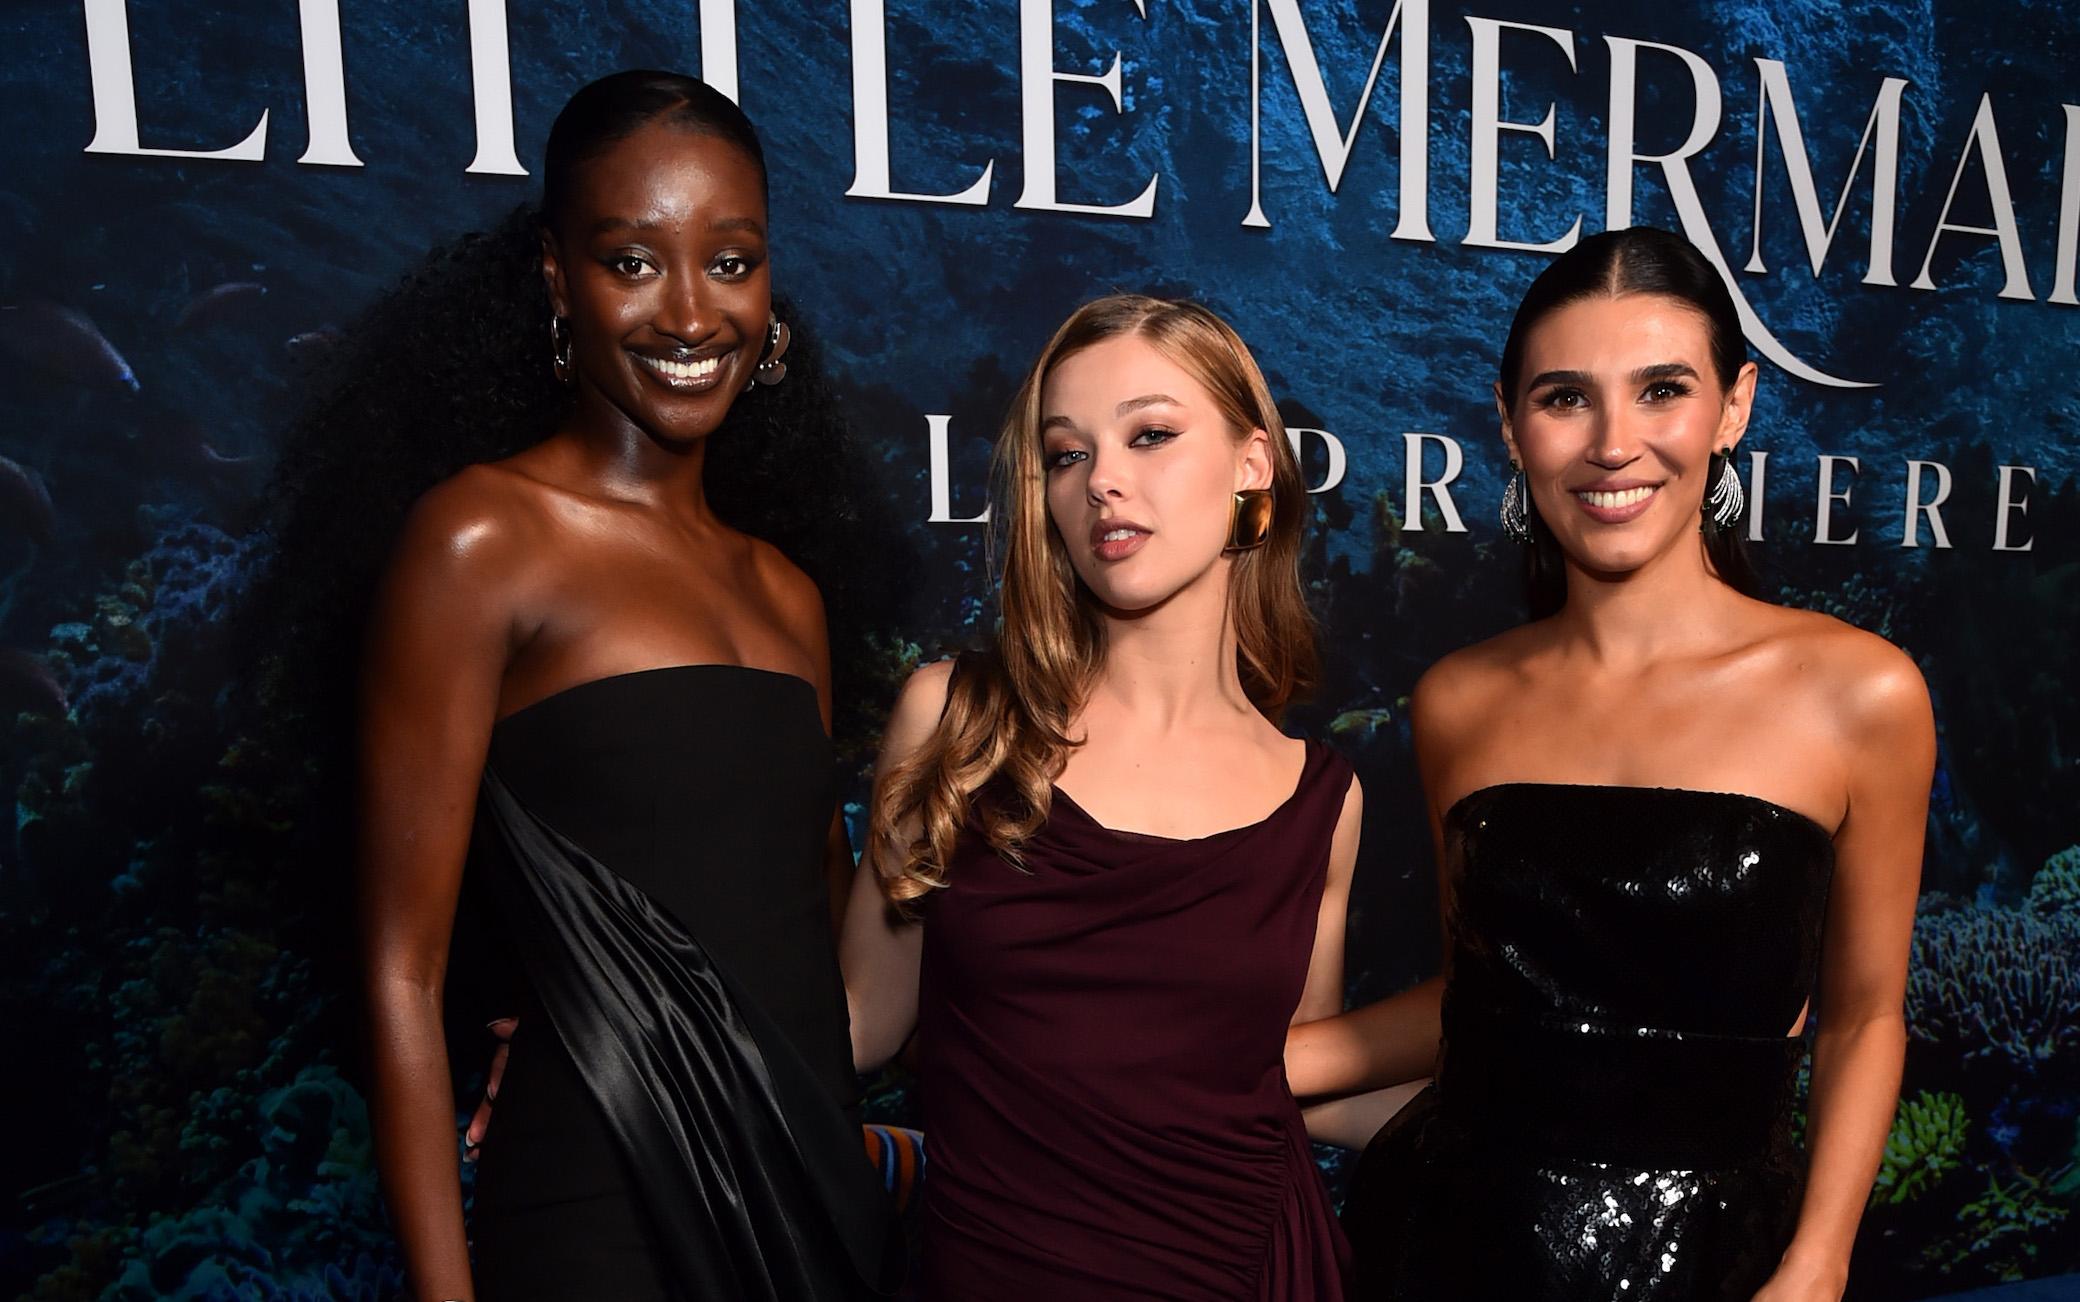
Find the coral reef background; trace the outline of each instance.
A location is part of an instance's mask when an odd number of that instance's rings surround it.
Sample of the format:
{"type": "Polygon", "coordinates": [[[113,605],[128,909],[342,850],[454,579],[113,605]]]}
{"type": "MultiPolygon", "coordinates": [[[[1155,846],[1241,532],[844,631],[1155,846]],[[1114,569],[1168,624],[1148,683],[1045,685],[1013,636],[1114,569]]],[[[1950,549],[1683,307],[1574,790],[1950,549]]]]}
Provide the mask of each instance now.
{"type": "MultiPolygon", "coordinates": [[[[1501,115],[1528,124],[1554,105],[1554,148],[1511,134],[1500,149],[1501,233],[1530,243],[1603,218],[1610,34],[1678,45],[1703,57],[1723,88],[1722,125],[1692,169],[1728,260],[1742,265],[1755,219],[1758,58],[1789,66],[1823,204],[1846,176],[1882,76],[1905,77],[1895,286],[1860,284],[1870,238],[1867,158],[1822,274],[1809,275],[1773,127],[1764,154],[1764,273],[1736,276],[1760,315],[1799,357],[1878,389],[1824,389],[1766,365],[1749,449],[1770,452],[1763,563],[1783,601],[1830,612],[1904,645],[1928,675],[1943,735],[1913,959],[1907,1087],[1859,1247],[1853,1296],[1901,1300],[2080,1269],[2080,395],[2080,308],[2049,304],[2080,14],[2041,1],[1402,5],[1428,14],[1430,243],[1398,240],[1400,31],[1333,194],[1265,7],[1260,158],[1268,230],[1249,228],[1252,6],[1244,0],[1056,3],[1054,67],[1096,76],[1121,52],[1121,112],[1095,87],[1057,85],[1058,191],[1076,203],[1121,203],[1161,176],[1150,221],[1026,211],[1017,4],[887,0],[891,156],[897,190],[950,195],[995,168],[987,207],[847,199],[856,172],[847,5],[817,3],[738,12],[741,94],[774,159],[776,282],[806,309],[924,559],[924,580],[879,671],[883,700],[919,658],[973,640],[992,616],[983,528],[930,522],[928,414],[946,416],[951,514],[979,512],[986,445],[1023,362],[1074,303],[1112,287],[1195,294],[1231,318],[1262,358],[1292,426],[1333,431],[1348,457],[1340,484],[1314,497],[1313,588],[1328,634],[1329,683],[1293,723],[1331,737],[1357,764],[1371,798],[1351,928],[1351,997],[1373,999],[1436,969],[1436,894],[1404,712],[1413,681],[1439,655],[1521,619],[1514,555],[1492,520],[1505,468],[1486,391],[1511,309],[1543,258],[1466,246],[1472,15],[1570,29],[1576,60],[1535,34],[1507,38],[1501,115]],[[1951,190],[1953,226],[1993,226],[1985,158],[1959,160],[1986,94],[2036,302],[1997,300],[2009,273],[1992,238],[1947,234],[1930,262],[1937,292],[1908,289],[1951,190]],[[1452,490],[1469,532],[1404,511],[1405,431],[1451,436],[1466,458],[1452,490]],[[1908,457],[1948,466],[1951,549],[1900,547],[1908,457]],[[1858,458],[1853,501],[1836,509],[1837,546],[1815,543],[1818,455],[1858,458]],[[1992,551],[2000,465],[2033,467],[2020,551],[1992,551]]],[[[96,125],[81,7],[17,6],[0,18],[0,509],[0,784],[15,808],[0,835],[0,1297],[141,1299],[391,1298],[402,1284],[370,1169],[349,978],[339,793],[314,789],[293,714],[229,689],[230,609],[269,546],[250,526],[278,436],[306,376],[361,306],[431,247],[532,197],[533,179],[464,173],[476,149],[465,8],[377,0],[340,6],[355,168],[301,166],[304,50],[293,5],[128,3],[137,112],[147,146],[218,149],[270,115],[263,163],[85,155],[96,125]]],[[[555,108],[583,80],[623,66],[699,67],[697,6],[653,0],[508,7],[516,140],[530,169],[555,108]]],[[[1391,0],[1302,0],[1340,130],[1348,130],[1391,0]]],[[[1676,55],[1641,53],[1640,153],[1674,150],[1696,105],[1676,55]]],[[[1675,224],[1658,171],[1639,169],[1635,220],[1675,224]]],[[[914,1116],[913,1087],[890,1077],[872,1101],[876,1117],[914,1116]]],[[[489,1042],[459,1039],[458,1113],[489,1042]]],[[[1310,472],[1329,475],[1328,447],[1308,440],[1310,472]]],[[[847,752],[863,774],[873,738],[854,737],[847,752]]]]}

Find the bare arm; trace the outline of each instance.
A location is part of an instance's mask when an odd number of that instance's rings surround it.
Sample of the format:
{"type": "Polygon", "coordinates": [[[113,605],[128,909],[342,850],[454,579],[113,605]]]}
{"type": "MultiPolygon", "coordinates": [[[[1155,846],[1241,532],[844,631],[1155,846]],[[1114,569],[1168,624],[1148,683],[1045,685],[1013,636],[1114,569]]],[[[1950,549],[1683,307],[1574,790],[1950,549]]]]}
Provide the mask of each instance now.
{"type": "Polygon", "coordinates": [[[459,520],[453,493],[437,490],[408,522],[378,597],[365,664],[360,729],[357,860],[362,954],[372,1038],[374,1134],[378,1169],[413,1289],[421,1298],[473,1299],[461,1207],[455,1114],[440,1011],[450,937],[479,783],[512,634],[506,586],[499,578],[510,541],[493,522],[459,520]]]}
{"type": "Polygon", "coordinates": [[[1852,1244],[1894,1117],[1907,1040],[1902,1010],[1935,750],[1934,724],[1925,685],[1909,660],[1891,647],[1881,647],[1848,692],[1848,814],[1835,836],[1836,863],[1826,919],[1809,1106],[1809,1174],[1794,1240],[1756,1302],[1835,1301],[1845,1290],[1852,1244]]]}
{"type": "Polygon", "coordinates": [[[1333,1016],[1342,1012],[1347,908],[1362,828],[1363,794],[1360,782],[1353,775],[1332,838],[1313,951],[1303,993],[1292,1020],[1293,1025],[1333,1016]]]}
{"type": "MultiPolygon", "coordinates": [[[[1288,1080],[1297,1096],[1329,1100],[1381,1091],[1419,1081],[1433,1072],[1439,1045],[1443,976],[1437,976],[1361,1009],[1297,1026],[1289,1033],[1286,1052],[1288,1080]]],[[[1452,695],[1447,662],[1424,676],[1413,695],[1411,721],[1430,812],[1431,829],[1438,854],[1441,904],[1449,895],[1443,858],[1440,795],[1442,757],[1450,754],[1449,725],[1452,695]]],[[[1410,1089],[1360,1105],[1348,1099],[1338,1120],[1324,1110],[1321,1125],[1360,1128],[1375,1120],[1382,1123],[1415,1091],[1410,1089]]]]}
{"type": "Polygon", "coordinates": [[[1308,989],[1288,1038],[1286,1057],[1289,1087],[1309,1101],[1302,1111],[1311,1139],[1359,1149],[1420,1089],[1429,1066],[1429,1054],[1397,1060],[1394,1051],[1412,1045],[1435,1045],[1422,995],[1405,993],[1341,1017],[1344,938],[1349,893],[1362,825],[1362,790],[1354,779],[1336,833],[1308,989]]]}
{"type": "MultiPolygon", "coordinates": [[[[880,1067],[898,1053],[916,1025],[923,925],[903,918],[883,893],[883,879],[899,872],[904,844],[880,844],[870,839],[862,854],[853,880],[840,942],[840,955],[851,1021],[856,1070],[867,1071],[880,1067]]],[[[922,667],[909,678],[890,715],[877,764],[876,799],[892,770],[915,754],[936,727],[944,708],[951,671],[951,661],[922,667]]],[[[905,844],[919,833],[914,817],[897,829],[897,840],[905,844]]]]}
{"type": "MultiPolygon", "coordinates": [[[[1303,1079],[1314,1062],[1303,1047],[1312,1043],[1299,1028],[1337,1015],[1342,1011],[1348,901],[1362,827],[1363,801],[1362,787],[1354,776],[1347,791],[1332,838],[1313,951],[1303,993],[1293,1017],[1287,1052],[1288,1081],[1294,1066],[1293,1035],[1298,1034],[1303,1048],[1300,1065],[1303,1079]]],[[[1304,1120],[1311,1138],[1358,1148],[1390,1113],[1375,1094],[1314,1101],[1302,1108],[1304,1120]]]]}
{"type": "Polygon", "coordinates": [[[1288,1082],[1297,1097],[1331,1097],[1395,1086],[1429,1077],[1437,1054],[1439,1010],[1444,978],[1433,977],[1387,998],[1343,1014],[1295,1026],[1288,1034],[1286,1054],[1288,1082]]]}

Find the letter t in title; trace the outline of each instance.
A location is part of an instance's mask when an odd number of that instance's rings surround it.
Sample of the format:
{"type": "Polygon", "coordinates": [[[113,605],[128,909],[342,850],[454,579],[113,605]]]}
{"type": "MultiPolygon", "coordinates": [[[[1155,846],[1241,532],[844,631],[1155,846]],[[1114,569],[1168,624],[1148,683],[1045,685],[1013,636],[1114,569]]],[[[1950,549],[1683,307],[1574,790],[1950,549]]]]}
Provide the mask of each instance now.
{"type": "Polygon", "coordinates": [[[473,98],[478,144],[477,153],[465,171],[474,174],[526,175],[526,169],[519,162],[515,148],[506,0],[467,0],[473,98]]]}

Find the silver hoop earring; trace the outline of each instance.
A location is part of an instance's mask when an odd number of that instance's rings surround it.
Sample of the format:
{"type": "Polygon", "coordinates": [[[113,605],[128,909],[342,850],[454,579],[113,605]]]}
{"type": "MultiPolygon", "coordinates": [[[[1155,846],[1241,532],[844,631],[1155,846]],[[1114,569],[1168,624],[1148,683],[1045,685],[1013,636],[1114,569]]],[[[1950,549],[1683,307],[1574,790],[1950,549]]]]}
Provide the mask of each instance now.
{"type": "Polygon", "coordinates": [[[567,318],[553,315],[549,328],[552,347],[552,365],[557,379],[567,385],[574,381],[574,372],[572,368],[572,340],[567,318]]]}
{"type": "Polygon", "coordinates": [[[1745,506],[1744,486],[1730,459],[1730,449],[1714,454],[1720,463],[1719,473],[1705,505],[1705,512],[1712,531],[1716,532],[1731,527],[1739,518],[1745,506]]]}
{"type": "Polygon", "coordinates": [[[1532,538],[1528,512],[1528,485],[1520,464],[1512,460],[1512,473],[1505,487],[1500,510],[1500,521],[1505,536],[1516,543],[1529,543],[1532,538]]]}
{"type": "Polygon", "coordinates": [[[754,368],[753,377],[755,382],[769,386],[777,384],[785,378],[788,368],[782,359],[791,343],[791,333],[788,326],[775,316],[769,316],[769,321],[765,351],[754,368]]]}

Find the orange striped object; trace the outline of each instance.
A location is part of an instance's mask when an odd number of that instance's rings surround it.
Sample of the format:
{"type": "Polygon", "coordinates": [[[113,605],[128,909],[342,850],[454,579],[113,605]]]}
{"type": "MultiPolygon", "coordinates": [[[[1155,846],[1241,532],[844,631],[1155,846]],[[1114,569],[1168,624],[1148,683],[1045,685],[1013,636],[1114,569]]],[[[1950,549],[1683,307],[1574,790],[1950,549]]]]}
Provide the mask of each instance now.
{"type": "Polygon", "coordinates": [[[907,1214],[921,1187],[926,1165],[924,1134],[919,1130],[876,1124],[863,1125],[865,1147],[869,1159],[881,1173],[885,1186],[895,1198],[900,1211],[907,1214]]]}

